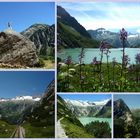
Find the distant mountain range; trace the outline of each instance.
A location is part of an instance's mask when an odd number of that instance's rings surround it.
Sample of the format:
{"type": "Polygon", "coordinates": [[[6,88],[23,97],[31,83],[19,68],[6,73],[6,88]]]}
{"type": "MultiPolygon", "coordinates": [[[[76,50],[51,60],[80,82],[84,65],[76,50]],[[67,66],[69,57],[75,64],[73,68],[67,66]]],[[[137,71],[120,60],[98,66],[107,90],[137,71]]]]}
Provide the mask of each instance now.
{"type": "Polygon", "coordinates": [[[66,99],[64,100],[65,102],[67,107],[78,117],[83,116],[87,116],[92,117],[94,116],[99,117],[103,116],[101,117],[111,117],[111,100],[109,100],[109,99],[97,102],[80,101],[74,100],[70,100],[66,99]]]}
{"type": "MultiPolygon", "coordinates": [[[[98,48],[101,41],[103,41],[103,40],[107,42],[114,48],[121,48],[122,46],[120,41],[119,32],[118,33],[109,31],[103,28],[101,28],[94,30],[87,30],[73,17],[63,8],[61,6],[57,6],[57,23],[58,21],[57,28],[57,39],[58,49],[69,48],[83,48],[81,47],[88,48],[98,48]]],[[[129,32],[128,37],[126,44],[126,47],[140,47],[140,35],[138,34],[134,34],[130,33],[129,32]]],[[[92,23],[95,24],[97,23],[92,23]]]]}
{"type": "Polygon", "coordinates": [[[9,99],[11,98],[6,99],[8,98],[0,98],[0,102],[4,102],[15,101],[22,101],[27,100],[38,101],[42,98],[38,96],[39,97],[31,96],[18,96],[14,98],[9,99]]]}
{"type": "MultiPolygon", "coordinates": [[[[100,29],[92,30],[88,30],[89,34],[91,35],[93,39],[95,39],[99,41],[102,41],[103,40],[107,42],[111,45],[112,45],[112,47],[118,48],[122,47],[120,39],[119,32],[118,33],[109,31],[103,28],[98,28],[100,29]]],[[[137,34],[128,33],[128,35],[126,47],[140,47],[140,34],[137,33],[137,34]]]]}

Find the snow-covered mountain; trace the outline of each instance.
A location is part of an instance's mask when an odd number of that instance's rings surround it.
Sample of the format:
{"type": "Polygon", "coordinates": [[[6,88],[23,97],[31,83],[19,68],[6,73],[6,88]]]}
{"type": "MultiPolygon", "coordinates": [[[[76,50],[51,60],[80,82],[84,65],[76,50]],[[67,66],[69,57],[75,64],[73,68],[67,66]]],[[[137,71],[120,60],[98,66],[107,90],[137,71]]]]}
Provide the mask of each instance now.
{"type": "MultiPolygon", "coordinates": [[[[103,40],[107,42],[111,45],[116,48],[118,48],[122,47],[121,44],[119,36],[119,31],[117,32],[112,32],[107,30],[103,28],[98,28],[100,29],[92,30],[88,30],[89,34],[91,35],[93,39],[95,39],[99,41],[102,41],[103,40]]],[[[127,44],[126,43],[127,47],[140,47],[140,34],[138,33],[133,34],[135,33],[128,33],[127,44]]]]}
{"type": "Polygon", "coordinates": [[[102,41],[103,40],[107,42],[114,47],[117,48],[121,47],[121,43],[119,38],[119,34],[114,32],[109,31],[103,28],[98,28],[100,29],[92,30],[88,30],[89,34],[91,35],[93,39],[95,39],[99,41],[102,41]]]}
{"type": "Polygon", "coordinates": [[[0,98],[0,102],[14,101],[20,101],[27,100],[38,101],[42,98],[39,97],[27,96],[17,96],[17,97],[9,99],[8,97],[8,99],[4,98],[0,98]]]}
{"type": "Polygon", "coordinates": [[[92,117],[96,115],[110,100],[111,99],[108,99],[100,101],[91,102],[87,101],[75,100],[64,99],[65,103],[66,101],[66,105],[76,116],[80,117],[81,116],[87,116],[91,117],[92,115],[92,117]]]}
{"type": "Polygon", "coordinates": [[[138,33],[134,34],[132,34],[128,35],[128,41],[131,47],[140,47],[140,34],[138,33]]]}
{"type": "Polygon", "coordinates": [[[97,101],[93,102],[78,100],[80,101],[76,100],[73,100],[65,99],[65,102],[71,104],[75,106],[81,106],[85,107],[92,106],[103,106],[111,99],[107,99],[102,101],[97,101]]]}

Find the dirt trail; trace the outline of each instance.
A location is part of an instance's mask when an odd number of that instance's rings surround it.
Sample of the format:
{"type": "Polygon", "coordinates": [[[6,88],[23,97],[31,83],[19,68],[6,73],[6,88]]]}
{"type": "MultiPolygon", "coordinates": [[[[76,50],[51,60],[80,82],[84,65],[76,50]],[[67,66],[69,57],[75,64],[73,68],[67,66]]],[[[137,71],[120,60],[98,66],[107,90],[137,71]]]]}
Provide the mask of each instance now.
{"type": "Polygon", "coordinates": [[[64,118],[62,118],[58,120],[57,125],[57,138],[68,138],[68,136],[66,136],[65,132],[61,124],[61,120],[64,118]]]}
{"type": "Polygon", "coordinates": [[[11,136],[11,138],[24,138],[25,136],[25,129],[23,127],[19,126],[18,125],[11,136]]]}

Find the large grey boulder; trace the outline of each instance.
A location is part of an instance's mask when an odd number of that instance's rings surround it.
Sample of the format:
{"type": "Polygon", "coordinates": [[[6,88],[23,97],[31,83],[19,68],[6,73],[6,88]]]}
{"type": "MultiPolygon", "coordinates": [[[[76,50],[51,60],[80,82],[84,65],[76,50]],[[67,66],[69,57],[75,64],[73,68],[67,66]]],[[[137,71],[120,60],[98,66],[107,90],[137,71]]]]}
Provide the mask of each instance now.
{"type": "Polygon", "coordinates": [[[9,28],[8,29],[2,32],[0,32],[0,63],[8,64],[13,65],[18,65],[30,67],[36,66],[34,65],[37,64],[39,60],[37,55],[36,52],[36,48],[33,42],[19,33],[16,32],[9,28]]]}

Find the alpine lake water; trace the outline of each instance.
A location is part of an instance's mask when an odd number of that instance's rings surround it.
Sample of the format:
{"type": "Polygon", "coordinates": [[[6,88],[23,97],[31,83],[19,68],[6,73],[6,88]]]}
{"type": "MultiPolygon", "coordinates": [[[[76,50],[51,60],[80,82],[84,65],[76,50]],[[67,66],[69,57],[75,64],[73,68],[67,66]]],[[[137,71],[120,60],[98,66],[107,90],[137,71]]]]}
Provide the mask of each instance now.
{"type": "Polygon", "coordinates": [[[104,118],[90,117],[80,117],[78,118],[83,125],[85,125],[91,122],[99,121],[100,122],[108,122],[110,126],[111,129],[112,127],[112,122],[111,118],[104,118]]]}
{"type": "MultiPolygon", "coordinates": [[[[81,51],[81,48],[76,48],[72,49],[64,49],[58,52],[58,57],[62,59],[63,60],[64,60],[69,56],[73,57],[72,58],[72,62],[74,63],[78,63],[79,62],[79,58],[78,57],[81,51]]],[[[84,55],[85,55],[83,60],[85,64],[90,64],[95,56],[96,58],[97,56],[97,60],[100,60],[101,54],[99,49],[91,48],[85,48],[84,51],[84,55]]],[[[113,47],[111,50],[110,48],[109,58],[109,62],[112,62],[112,60],[115,56],[117,62],[120,63],[121,63],[122,59],[122,48],[114,49],[113,47]]],[[[129,64],[135,64],[135,58],[136,54],[140,53],[140,48],[125,48],[125,54],[129,56],[130,60],[129,64]]],[[[107,59],[105,53],[103,56],[103,62],[104,62],[108,61],[105,59],[107,59]]]]}

